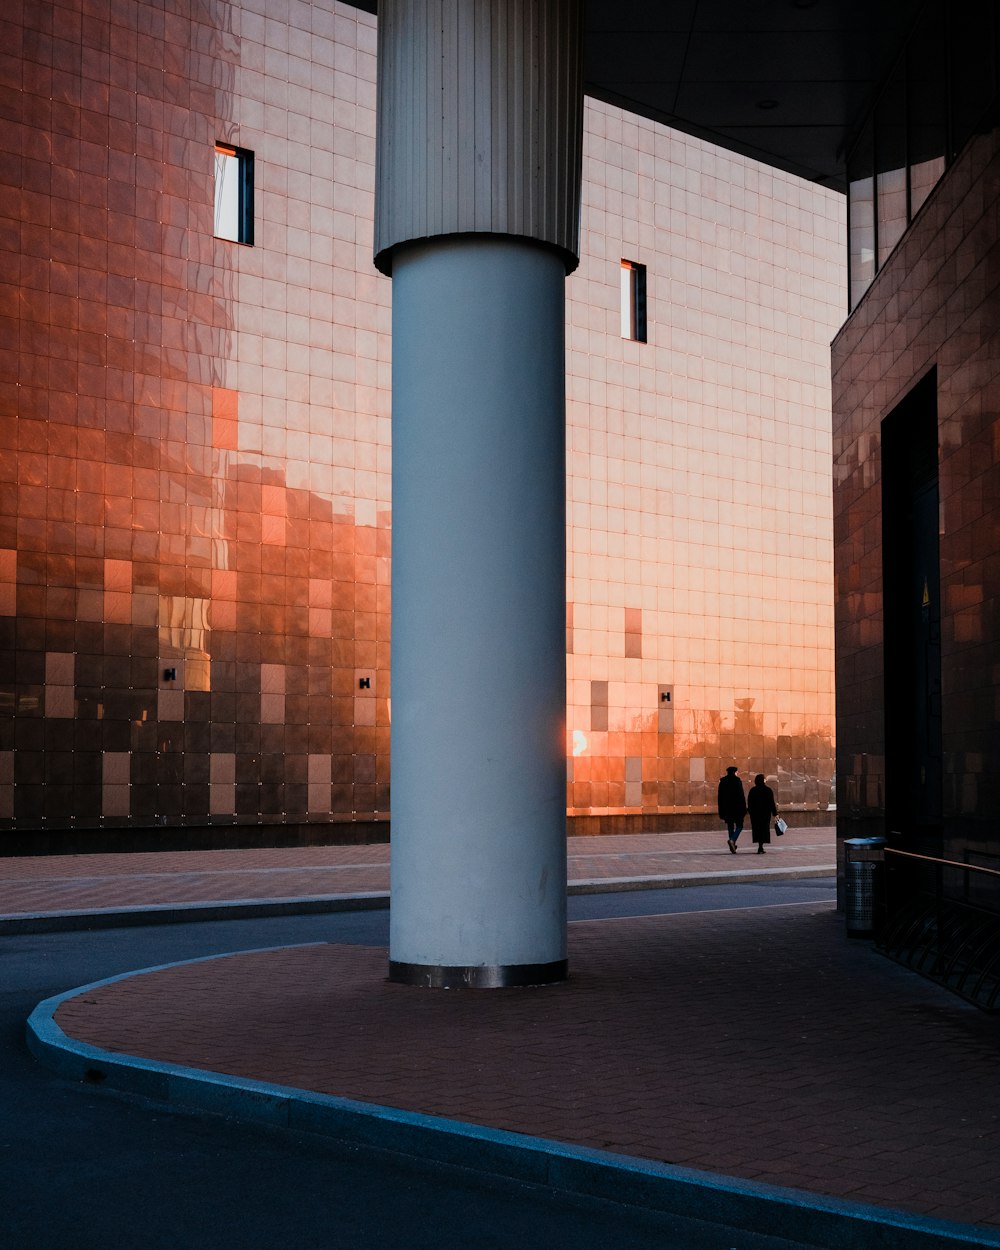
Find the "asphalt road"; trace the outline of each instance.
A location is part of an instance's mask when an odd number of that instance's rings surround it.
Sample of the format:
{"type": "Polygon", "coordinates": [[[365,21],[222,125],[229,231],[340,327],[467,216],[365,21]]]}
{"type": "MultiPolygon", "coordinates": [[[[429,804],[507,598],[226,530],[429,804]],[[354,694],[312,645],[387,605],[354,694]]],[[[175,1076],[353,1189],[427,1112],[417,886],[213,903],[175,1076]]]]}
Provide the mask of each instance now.
{"type": "MultiPolygon", "coordinates": [[[[792,1250],[798,1243],[668,1217],[373,1151],[350,1150],[316,1135],[239,1124],[221,1117],[188,1112],[62,1079],[34,1062],[24,1043],[24,1021],[38,1002],[51,995],[120,972],[214,953],[315,941],[386,944],[388,913],[377,911],[0,938],[0,1245],[5,1250],[334,1250],[350,1247],[400,1247],[404,1250],[511,1247],[527,1250],[792,1250]]],[[[833,881],[808,881],[581,896],[570,899],[571,920],[792,903],[833,897],[833,881]]]]}

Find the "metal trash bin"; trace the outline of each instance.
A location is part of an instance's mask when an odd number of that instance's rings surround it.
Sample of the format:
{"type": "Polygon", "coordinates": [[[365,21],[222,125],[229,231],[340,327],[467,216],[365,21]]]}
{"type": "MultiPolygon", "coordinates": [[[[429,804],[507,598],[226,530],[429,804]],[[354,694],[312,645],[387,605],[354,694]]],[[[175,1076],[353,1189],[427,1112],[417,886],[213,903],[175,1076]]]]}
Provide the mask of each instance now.
{"type": "Polygon", "coordinates": [[[849,937],[873,938],[881,926],[884,909],[884,850],[887,839],[880,837],[844,839],[845,857],[845,898],[846,932],[849,937]]]}

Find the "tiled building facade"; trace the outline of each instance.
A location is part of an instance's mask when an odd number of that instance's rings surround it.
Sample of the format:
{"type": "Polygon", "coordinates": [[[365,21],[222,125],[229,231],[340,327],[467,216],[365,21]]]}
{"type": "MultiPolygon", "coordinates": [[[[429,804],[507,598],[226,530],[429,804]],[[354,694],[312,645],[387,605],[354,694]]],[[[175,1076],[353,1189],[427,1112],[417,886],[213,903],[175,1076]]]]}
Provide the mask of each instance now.
{"type": "MultiPolygon", "coordinates": [[[[183,12],[118,0],[97,13],[85,4],[27,6],[2,20],[0,451],[0,818],[7,830],[233,826],[368,830],[389,817],[390,285],[371,265],[375,95],[375,20],[345,4],[214,4],[183,12]],[[253,246],[214,237],[216,145],[253,153],[253,246]]],[[[601,104],[587,102],[582,263],[567,285],[569,806],[580,830],[714,819],[714,782],[729,760],[774,777],[782,805],[825,814],[833,767],[833,631],[828,344],[844,313],[843,229],[840,197],[601,104]],[[646,342],[621,336],[621,262],[646,266],[646,342]]]]}
{"type": "Polygon", "coordinates": [[[568,346],[570,811],[643,811],[651,827],[667,812],[699,822],[714,814],[718,778],[731,760],[745,773],[766,772],[785,806],[826,812],[833,773],[832,619],[828,395],[830,338],[843,319],[843,204],[838,196],[603,104],[587,102],[581,265],[569,284],[568,346]],[[649,300],[648,343],[620,337],[616,276],[621,257],[647,265],[649,300]]]}

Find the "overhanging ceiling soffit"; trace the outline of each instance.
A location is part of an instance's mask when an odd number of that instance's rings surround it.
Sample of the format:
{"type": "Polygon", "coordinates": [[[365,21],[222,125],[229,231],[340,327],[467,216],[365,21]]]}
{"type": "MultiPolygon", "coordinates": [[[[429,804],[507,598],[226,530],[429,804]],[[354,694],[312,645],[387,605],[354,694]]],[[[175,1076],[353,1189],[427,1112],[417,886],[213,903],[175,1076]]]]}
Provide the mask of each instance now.
{"type": "MultiPolygon", "coordinates": [[[[804,178],[843,190],[846,149],[855,130],[898,54],[923,0],[585,0],[584,88],[590,95],[804,178]]],[[[378,5],[370,0],[357,6],[374,13],[378,5]]]]}

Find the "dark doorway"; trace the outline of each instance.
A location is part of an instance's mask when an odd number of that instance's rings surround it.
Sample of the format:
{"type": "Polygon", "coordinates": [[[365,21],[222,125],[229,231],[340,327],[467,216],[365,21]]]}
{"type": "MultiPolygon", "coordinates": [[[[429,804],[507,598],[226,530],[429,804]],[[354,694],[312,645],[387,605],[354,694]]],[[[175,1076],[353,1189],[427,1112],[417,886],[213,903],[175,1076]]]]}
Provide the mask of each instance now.
{"type": "Polygon", "coordinates": [[[938,443],[936,370],[932,370],[882,422],[882,445],[885,726],[885,789],[887,830],[901,834],[906,848],[940,856],[942,839],[942,748],[941,703],[938,443]]]}

